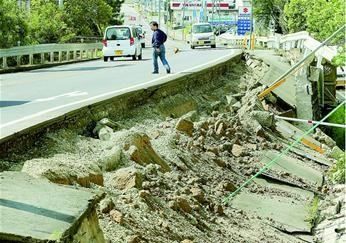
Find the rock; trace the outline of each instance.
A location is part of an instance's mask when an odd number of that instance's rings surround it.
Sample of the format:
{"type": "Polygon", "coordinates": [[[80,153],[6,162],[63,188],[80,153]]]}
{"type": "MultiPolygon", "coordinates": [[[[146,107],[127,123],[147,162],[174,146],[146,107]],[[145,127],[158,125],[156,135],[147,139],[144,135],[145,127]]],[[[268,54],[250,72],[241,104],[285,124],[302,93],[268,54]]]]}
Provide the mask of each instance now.
{"type": "Polygon", "coordinates": [[[191,111],[181,117],[183,119],[189,120],[189,121],[193,122],[197,122],[199,120],[199,116],[197,111],[191,111]]]}
{"type": "Polygon", "coordinates": [[[233,145],[233,144],[229,142],[227,142],[223,143],[220,147],[221,152],[222,151],[226,151],[231,152],[233,145]]]}
{"type": "Polygon", "coordinates": [[[140,236],[138,235],[132,235],[128,237],[127,242],[128,243],[140,243],[140,236]]]}
{"type": "Polygon", "coordinates": [[[141,190],[139,193],[139,197],[143,198],[144,199],[148,198],[150,196],[150,192],[146,190],[141,190]]]}
{"type": "Polygon", "coordinates": [[[217,158],[213,160],[215,161],[214,162],[219,166],[223,168],[225,168],[227,166],[225,161],[221,159],[217,158]]]}
{"type": "Polygon", "coordinates": [[[257,146],[258,145],[249,143],[245,145],[245,147],[251,150],[257,150],[257,146]]]}
{"type": "Polygon", "coordinates": [[[100,128],[97,134],[98,134],[99,139],[103,141],[109,141],[111,138],[114,131],[109,127],[105,126],[105,127],[100,128]]]}
{"type": "Polygon", "coordinates": [[[113,210],[110,211],[110,215],[112,220],[120,224],[122,224],[124,222],[124,218],[122,213],[118,211],[113,209],[113,210]]]}
{"type": "Polygon", "coordinates": [[[235,144],[234,144],[232,148],[232,154],[237,157],[239,157],[244,154],[244,148],[242,146],[235,144]]]}
{"type": "Polygon", "coordinates": [[[103,199],[100,203],[100,211],[103,213],[109,213],[114,207],[115,206],[114,203],[111,198],[107,198],[103,199]]]}
{"type": "Polygon", "coordinates": [[[176,128],[177,130],[182,132],[190,136],[192,136],[193,132],[193,122],[190,121],[186,119],[181,118],[181,120],[180,118],[178,122],[177,121],[176,128]]]}
{"type": "Polygon", "coordinates": [[[36,178],[46,178],[50,181],[54,183],[68,185],[72,185],[76,183],[84,187],[90,187],[91,183],[103,186],[104,181],[102,172],[97,164],[89,161],[85,161],[78,157],[70,154],[67,156],[64,154],[58,154],[51,158],[37,159],[30,160],[25,162],[22,171],[36,178]]]}
{"type": "Polygon", "coordinates": [[[126,149],[128,146],[128,153],[131,159],[132,160],[141,165],[145,165],[153,163],[153,164],[157,164],[161,167],[161,171],[163,172],[167,172],[171,170],[169,166],[154,150],[151,145],[149,137],[145,134],[141,134],[137,133],[132,135],[125,141],[125,145],[126,149]]]}
{"type": "Polygon", "coordinates": [[[98,164],[103,171],[111,171],[115,170],[120,167],[125,165],[128,164],[128,161],[127,161],[122,149],[120,146],[115,146],[109,150],[104,151],[102,154],[102,159],[101,157],[98,161],[98,164]]]}
{"type": "Polygon", "coordinates": [[[222,187],[225,191],[232,192],[236,191],[237,188],[233,183],[229,182],[224,182],[222,185],[222,187]]]}
{"type": "Polygon", "coordinates": [[[274,114],[270,113],[266,111],[252,111],[251,113],[251,117],[256,120],[258,121],[261,126],[269,128],[273,126],[274,122],[274,114]]]}
{"type": "Polygon", "coordinates": [[[221,216],[222,214],[223,216],[224,212],[222,205],[216,204],[218,205],[214,205],[214,213],[215,213],[221,216]]]}
{"type": "Polygon", "coordinates": [[[192,212],[192,208],[189,203],[187,199],[185,197],[181,196],[179,196],[175,197],[174,205],[175,203],[174,208],[175,208],[179,209],[187,213],[191,213],[192,212]]]}
{"type": "Polygon", "coordinates": [[[237,102],[230,107],[234,110],[233,111],[237,112],[235,111],[237,111],[242,107],[241,102],[237,101],[239,102],[237,102]]]}
{"type": "Polygon", "coordinates": [[[218,155],[219,153],[218,147],[207,146],[206,150],[208,151],[206,152],[210,152],[214,154],[214,155],[218,155]]]}
{"type": "Polygon", "coordinates": [[[112,137],[113,131],[114,133],[113,129],[119,129],[120,127],[120,125],[113,121],[107,118],[104,118],[97,123],[93,131],[94,134],[98,136],[100,140],[104,141],[108,141],[112,137]]]}
{"type": "Polygon", "coordinates": [[[142,187],[142,183],[143,181],[141,173],[139,173],[136,169],[132,167],[127,167],[129,168],[123,168],[116,171],[112,179],[112,183],[114,187],[120,190],[127,190],[132,188],[136,188],[139,189],[142,187]]]}
{"type": "Polygon", "coordinates": [[[194,242],[188,239],[184,239],[184,240],[180,242],[182,243],[194,243],[194,242]]]}
{"type": "Polygon", "coordinates": [[[224,123],[220,123],[219,126],[218,126],[215,134],[220,137],[221,136],[225,135],[225,133],[226,125],[224,123]]]}
{"type": "Polygon", "coordinates": [[[232,95],[226,95],[226,98],[227,104],[231,106],[238,102],[236,98],[232,95]]]}
{"type": "Polygon", "coordinates": [[[206,201],[205,198],[204,192],[200,189],[196,187],[192,188],[190,190],[191,194],[192,192],[192,197],[196,199],[198,202],[203,204],[206,201]]]}
{"type": "Polygon", "coordinates": [[[330,157],[335,158],[333,159],[338,159],[343,156],[345,156],[345,154],[338,146],[334,146],[332,149],[331,154],[330,152],[330,157]]]}

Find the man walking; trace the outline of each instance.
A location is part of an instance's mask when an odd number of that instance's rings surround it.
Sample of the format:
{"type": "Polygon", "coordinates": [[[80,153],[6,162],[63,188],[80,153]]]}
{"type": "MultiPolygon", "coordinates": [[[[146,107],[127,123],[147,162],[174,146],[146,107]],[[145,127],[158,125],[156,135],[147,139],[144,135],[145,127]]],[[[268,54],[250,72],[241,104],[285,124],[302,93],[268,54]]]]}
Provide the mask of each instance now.
{"type": "Polygon", "coordinates": [[[153,20],[150,24],[151,29],[153,32],[152,40],[153,54],[153,63],[154,69],[153,74],[159,74],[158,57],[160,57],[162,63],[166,69],[168,75],[171,71],[170,67],[166,59],[165,54],[165,48],[164,44],[167,40],[167,36],[163,31],[158,28],[158,23],[154,21],[153,20]]]}

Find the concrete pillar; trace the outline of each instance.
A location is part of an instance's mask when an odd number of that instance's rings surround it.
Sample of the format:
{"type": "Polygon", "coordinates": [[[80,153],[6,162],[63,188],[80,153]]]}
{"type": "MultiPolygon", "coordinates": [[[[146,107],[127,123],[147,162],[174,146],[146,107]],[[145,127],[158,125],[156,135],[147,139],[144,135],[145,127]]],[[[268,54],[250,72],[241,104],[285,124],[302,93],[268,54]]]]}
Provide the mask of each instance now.
{"type": "Polygon", "coordinates": [[[7,57],[3,57],[3,67],[4,69],[8,68],[7,63],[7,57]]]}
{"type": "Polygon", "coordinates": [[[53,63],[54,61],[54,52],[51,52],[50,55],[50,62],[53,63]]]}
{"type": "Polygon", "coordinates": [[[20,66],[21,64],[21,56],[17,56],[17,66],[20,66]]]}
{"type": "Polygon", "coordinates": [[[41,61],[40,59],[42,65],[43,63],[44,65],[45,60],[44,59],[44,53],[41,53],[41,61]]]}
{"type": "Polygon", "coordinates": [[[33,54],[30,54],[29,57],[29,65],[33,65],[33,54]]]}
{"type": "Polygon", "coordinates": [[[60,50],[58,53],[58,58],[59,64],[62,60],[62,53],[60,50]]]}
{"type": "Polygon", "coordinates": [[[66,61],[69,61],[70,59],[70,51],[66,51],[66,61]]]}
{"type": "Polygon", "coordinates": [[[76,60],[77,58],[77,53],[75,49],[73,52],[73,60],[76,60]]]}

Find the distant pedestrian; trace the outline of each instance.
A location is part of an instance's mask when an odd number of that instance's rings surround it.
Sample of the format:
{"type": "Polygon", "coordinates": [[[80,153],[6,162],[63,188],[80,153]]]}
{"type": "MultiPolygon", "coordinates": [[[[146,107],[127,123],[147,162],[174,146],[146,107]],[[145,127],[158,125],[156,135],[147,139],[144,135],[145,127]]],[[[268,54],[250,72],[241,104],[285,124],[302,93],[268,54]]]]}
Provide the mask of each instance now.
{"type": "Polygon", "coordinates": [[[152,40],[153,54],[153,65],[154,67],[153,74],[159,74],[158,57],[160,57],[162,63],[166,69],[166,70],[168,74],[172,71],[166,59],[165,54],[165,48],[164,44],[167,40],[167,36],[163,31],[159,29],[158,23],[154,21],[153,20],[150,24],[151,29],[153,32],[152,40]]]}

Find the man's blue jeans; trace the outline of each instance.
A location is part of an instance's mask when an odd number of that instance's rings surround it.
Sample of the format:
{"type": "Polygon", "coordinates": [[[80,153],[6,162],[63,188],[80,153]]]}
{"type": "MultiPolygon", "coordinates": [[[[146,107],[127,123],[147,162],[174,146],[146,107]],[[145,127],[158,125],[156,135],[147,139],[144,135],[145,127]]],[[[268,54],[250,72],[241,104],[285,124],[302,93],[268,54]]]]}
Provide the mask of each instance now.
{"type": "Polygon", "coordinates": [[[165,47],[166,46],[162,45],[159,47],[160,51],[159,53],[156,49],[157,48],[153,48],[153,58],[154,72],[158,72],[159,70],[158,61],[158,57],[160,57],[162,63],[166,69],[166,71],[170,71],[170,67],[166,59],[165,54],[165,47]]]}

